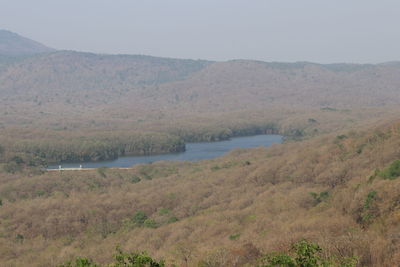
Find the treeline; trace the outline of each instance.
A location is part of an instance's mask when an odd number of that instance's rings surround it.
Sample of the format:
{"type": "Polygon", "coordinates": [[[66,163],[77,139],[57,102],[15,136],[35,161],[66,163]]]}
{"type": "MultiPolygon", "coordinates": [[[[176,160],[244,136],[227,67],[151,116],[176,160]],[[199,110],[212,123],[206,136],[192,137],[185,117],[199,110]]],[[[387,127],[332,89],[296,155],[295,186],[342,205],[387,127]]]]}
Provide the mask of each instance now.
{"type": "Polygon", "coordinates": [[[232,137],[262,134],[277,134],[280,132],[278,124],[274,123],[249,122],[245,123],[233,124],[229,123],[225,124],[208,126],[201,125],[196,127],[190,126],[186,127],[180,126],[168,128],[159,131],[143,132],[136,130],[128,132],[119,130],[115,131],[104,131],[94,132],[82,131],[73,133],[68,131],[60,132],[41,133],[40,131],[26,136],[16,133],[14,137],[10,131],[0,143],[4,143],[4,149],[0,149],[0,154],[4,154],[2,162],[14,164],[9,169],[13,172],[21,168],[16,165],[37,166],[41,166],[47,163],[78,162],[112,160],[121,156],[144,155],[182,152],[185,151],[185,143],[190,142],[212,142],[216,141],[227,140],[232,137]]]}
{"type": "Polygon", "coordinates": [[[16,153],[25,153],[43,159],[49,163],[68,162],[98,161],[115,159],[120,156],[135,155],[143,155],[181,152],[185,150],[185,143],[181,138],[172,135],[160,133],[138,133],[127,136],[89,137],[69,138],[60,140],[55,138],[49,139],[36,139],[20,141],[10,146],[10,151],[16,153]]]}
{"type": "Polygon", "coordinates": [[[263,134],[279,134],[280,132],[278,124],[273,122],[261,123],[253,122],[255,123],[237,124],[224,125],[209,127],[196,127],[192,128],[188,127],[179,127],[171,129],[168,132],[181,138],[186,142],[210,142],[226,140],[233,137],[245,136],[263,134]]]}

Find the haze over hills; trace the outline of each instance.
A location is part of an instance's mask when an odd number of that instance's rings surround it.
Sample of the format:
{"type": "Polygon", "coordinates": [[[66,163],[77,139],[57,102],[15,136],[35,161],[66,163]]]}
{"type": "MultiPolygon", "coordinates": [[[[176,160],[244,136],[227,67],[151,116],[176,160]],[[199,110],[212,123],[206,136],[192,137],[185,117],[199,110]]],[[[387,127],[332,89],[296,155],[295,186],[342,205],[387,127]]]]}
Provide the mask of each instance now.
{"type": "MultiPolygon", "coordinates": [[[[65,147],[80,147],[83,139],[90,139],[94,144],[99,138],[108,142],[125,135],[125,141],[131,140],[128,136],[150,136],[155,132],[167,135],[150,139],[155,147],[160,147],[165,140],[174,140],[178,142],[187,142],[225,139],[233,136],[274,131],[298,137],[336,130],[352,126],[360,121],[375,120],[394,115],[390,114],[400,103],[398,88],[400,81],[400,64],[395,62],[372,65],[348,64],[318,64],[305,62],[293,63],[271,63],[248,60],[236,60],[219,62],[165,58],[137,55],[107,55],[68,51],[53,51],[14,59],[0,60],[0,128],[2,132],[2,142],[12,150],[22,151],[19,146],[21,138],[35,144],[29,145],[30,151],[38,145],[47,151],[47,142],[57,146],[58,154],[48,158],[63,158],[65,147]],[[56,145],[60,139],[65,141],[64,147],[56,145]]],[[[99,147],[87,147],[87,153],[99,147]]],[[[173,146],[163,146],[168,150],[173,146]]],[[[99,156],[88,156],[95,159],[99,156]]]]}
{"type": "Polygon", "coordinates": [[[87,129],[105,130],[123,130],[129,133],[133,131],[167,132],[194,141],[219,139],[245,132],[253,133],[270,128],[271,122],[284,132],[308,128],[314,132],[321,130],[327,131],[351,124],[360,119],[373,118],[397,107],[400,102],[398,87],[400,83],[400,64],[395,62],[374,65],[348,64],[318,64],[305,62],[291,63],[272,63],[250,60],[234,60],[223,62],[163,58],[139,55],[108,55],[68,51],[47,52],[16,59],[0,60],[0,128],[11,129],[11,137],[18,135],[23,132],[12,127],[37,128],[55,130],[58,135],[61,129],[80,129],[79,133],[88,137],[87,129]],[[320,109],[341,112],[321,114],[320,109]],[[308,123],[324,119],[324,124],[308,123]],[[365,113],[364,108],[374,108],[365,113]],[[202,137],[193,138],[200,132],[202,137]]]}
{"type": "MultiPolygon", "coordinates": [[[[34,102],[63,104],[68,103],[84,106],[88,104],[100,102],[104,104],[117,102],[122,97],[127,97],[127,93],[141,93],[141,89],[147,86],[183,79],[193,72],[197,71],[207,65],[208,61],[181,60],[158,58],[148,56],[102,55],[65,51],[31,57],[9,66],[1,72],[1,94],[8,100],[34,102]]],[[[136,95],[131,96],[136,98],[129,100],[137,103],[142,100],[136,95]]]]}
{"type": "Polygon", "coordinates": [[[32,40],[9,31],[0,29],[0,56],[23,56],[36,54],[50,52],[55,50],[44,45],[32,40]]]}
{"type": "Polygon", "coordinates": [[[9,64],[0,71],[0,87],[1,105],[0,112],[15,113],[12,108],[23,105],[31,117],[41,112],[60,113],[71,116],[79,109],[79,116],[91,113],[103,113],[105,118],[111,113],[117,112],[123,115],[137,118],[153,112],[161,112],[165,114],[178,113],[188,115],[201,112],[214,112],[223,113],[237,111],[262,109],[274,107],[307,108],[329,108],[352,109],[362,107],[393,107],[400,104],[400,95],[397,88],[400,83],[400,64],[361,65],[349,64],[325,65],[309,63],[271,63],[243,60],[220,62],[158,58],[149,56],[103,55],[77,52],[61,51],[30,57],[18,62],[9,64]]]}
{"type": "MultiPolygon", "coordinates": [[[[0,93],[2,106],[21,104],[26,105],[34,112],[40,112],[47,107],[68,114],[74,109],[81,108],[85,111],[101,109],[105,111],[123,107],[128,115],[138,111],[145,113],[155,109],[165,112],[175,111],[190,112],[196,111],[231,112],[236,110],[264,108],[273,106],[306,107],[325,107],[344,108],[394,106],[400,104],[400,95],[397,88],[400,83],[400,65],[396,63],[370,65],[348,64],[334,64],[326,65],[310,63],[271,63],[247,60],[236,60],[224,62],[217,62],[161,58],[146,56],[116,55],[104,55],[66,51],[60,51],[27,58],[21,61],[10,63],[0,69],[0,93]]],[[[9,48],[3,48],[3,53],[16,54],[47,52],[52,50],[12,33],[3,31],[0,37],[0,43],[10,43],[9,48]],[[18,45],[12,45],[10,40],[14,40],[18,45]]]]}
{"type": "MultiPolygon", "coordinates": [[[[394,62],[382,64],[318,64],[305,62],[289,63],[264,62],[251,60],[234,60],[223,62],[199,60],[163,58],[139,55],[108,55],[69,51],[51,51],[43,48],[43,53],[0,61],[0,128],[10,130],[2,134],[13,139],[23,133],[20,127],[27,128],[55,130],[52,136],[55,142],[61,138],[65,139],[65,134],[72,136],[90,136],[96,140],[96,134],[105,136],[98,131],[123,130],[127,136],[137,132],[165,132],[191,141],[216,140],[234,135],[255,133],[271,129],[271,122],[274,129],[283,133],[293,132],[301,136],[303,131],[328,131],[350,125],[357,121],[381,116],[389,110],[396,109],[400,102],[398,87],[400,83],[400,64],[394,62]],[[76,129],[64,133],[66,129],[76,129]],[[88,130],[96,130],[90,135],[88,130]],[[329,111],[321,113],[321,109],[329,111]]],[[[8,32],[2,36],[4,44],[11,37],[25,39],[8,32]]],[[[26,50],[16,45],[14,52],[22,55],[26,50]]],[[[44,135],[36,133],[35,138],[44,135]]]]}

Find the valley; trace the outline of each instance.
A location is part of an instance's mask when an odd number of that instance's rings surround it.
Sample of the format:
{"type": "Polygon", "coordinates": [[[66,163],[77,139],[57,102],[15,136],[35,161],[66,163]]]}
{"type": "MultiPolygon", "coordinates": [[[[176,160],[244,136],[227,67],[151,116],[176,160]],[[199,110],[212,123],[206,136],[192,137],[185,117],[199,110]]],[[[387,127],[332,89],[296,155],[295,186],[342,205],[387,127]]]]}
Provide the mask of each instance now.
{"type": "Polygon", "coordinates": [[[285,63],[244,60],[215,61],[165,58],[140,55],[114,55],[55,50],[22,37],[0,31],[0,266],[58,266],[83,257],[105,266],[112,263],[116,248],[137,253],[145,252],[158,261],[165,260],[166,266],[260,266],[267,256],[293,252],[292,247],[305,240],[320,245],[319,256],[339,264],[329,266],[395,266],[400,260],[399,220],[400,216],[399,183],[400,138],[399,105],[400,63],[362,64],[321,64],[305,62],[285,63]],[[47,171],[60,165],[70,169],[83,165],[83,171],[47,171]]]}

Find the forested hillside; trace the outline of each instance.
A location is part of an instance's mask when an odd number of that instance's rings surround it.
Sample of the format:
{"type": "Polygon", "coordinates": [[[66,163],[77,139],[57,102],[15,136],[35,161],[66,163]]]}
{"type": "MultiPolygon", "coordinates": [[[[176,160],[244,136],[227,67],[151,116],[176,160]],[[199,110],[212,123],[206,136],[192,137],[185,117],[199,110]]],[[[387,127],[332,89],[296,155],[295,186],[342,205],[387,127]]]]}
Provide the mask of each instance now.
{"type": "Polygon", "coordinates": [[[371,65],[343,64],[324,65],[309,63],[274,63],[240,60],[221,62],[159,58],[146,56],[107,55],[62,51],[27,58],[14,63],[2,61],[6,66],[0,67],[0,111],[3,115],[0,121],[2,125],[23,124],[30,120],[40,121],[48,125],[67,118],[105,120],[118,116],[121,120],[137,120],[163,114],[192,116],[200,112],[207,113],[228,113],[234,111],[247,111],[270,108],[277,109],[284,107],[294,109],[315,108],[352,109],[363,107],[394,107],[400,103],[400,98],[397,91],[400,77],[400,65],[396,63],[371,65]]]}
{"type": "Polygon", "coordinates": [[[202,68],[209,63],[204,61],[165,59],[146,56],[123,56],[97,55],[88,53],[70,52],[65,51],[31,57],[21,62],[10,65],[0,73],[1,86],[0,91],[4,105],[11,104],[28,104],[30,108],[37,111],[50,105],[58,111],[64,111],[68,114],[74,113],[69,109],[78,108],[96,108],[111,105],[120,105],[121,99],[128,97],[127,93],[132,93],[130,101],[131,105],[141,107],[146,103],[141,103],[145,86],[162,83],[185,78],[189,74],[202,68]]]}
{"type": "Polygon", "coordinates": [[[145,56],[111,55],[101,55],[73,52],[56,52],[29,58],[9,66],[0,73],[0,90],[3,106],[11,103],[25,104],[34,111],[42,110],[49,106],[73,114],[70,109],[79,108],[109,110],[122,104],[125,110],[147,112],[156,109],[166,112],[187,111],[194,107],[199,111],[212,111],[216,112],[270,107],[268,106],[321,107],[341,108],[393,106],[400,102],[400,98],[397,92],[400,76],[400,64],[357,65],[347,64],[325,65],[309,63],[271,63],[240,60],[224,62],[214,62],[158,58],[145,56]]]}
{"type": "Polygon", "coordinates": [[[397,121],[363,130],[346,131],[305,141],[248,150],[240,149],[218,159],[193,163],[176,163],[162,162],[137,166],[131,170],[100,169],[86,172],[59,172],[39,174],[0,174],[0,195],[2,202],[0,213],[0,252],[2,265],[24,266],[29,262],[30,266],[56,265],[79,256],[89,257],[102,264],[110,263],[116,247],[119,243],[124,250],[145,251],[157,259],[165,259],[168,264],[195,266],[201,262],[207,262],[213,266],[241,266],[247,263],[251,266],[257,264],[254,260],[266,253],[276,251],[286,252],[297,241],[304,239],[320,244],[325,257],[355,257],[361,266],[395,266],[400,260],[400,246],[398,234],[400,208],[398,199],[399,193],[400,125],[397,121]]]}
{"type": "MultiPolygon", "coordinates": [[[[137,55],[105,55],[68,51],[57,51],[21,57],[0,57],[0,141],[7,151],[41,155],[48,162],[64,159],[104,159],[126,154],[122,148],[129,145],[128,138],[158,133],[173,138],[145,138],[154,149],[149,150],[155,153],[176,151],[175,142],[165,144],[166,140],[181,140],[185,142],[222,140],[234,136],[271,132],[280,133],[297,139],[347,127],[353,127],[361,122],[372,121],[392,117],[400,101],[398,91],[400,65],[396,63],[371,65],[341,64],[324,65],[309,63],[272,63],[244,60],[217,62],[161,58],[137,55]],[[79,156],[69,154],[67,147],[95,147],[96,153],[85,152],[79,156]],[[42,145],[44,135],[53,147],[42,145]],[[63,139],[63,146],[55,143],[63,139]]],[[[128,151],[133,154],[144,154],[142,146],[136,146],[135,151],[128,151]]]]}
{"type": "Polygon", "coordinates": [[[170,84],[166,84],[161,87],[175,92],[180,98],[182,102],[187,102],[201,110],[206,107],[218,110],[245,109],[257,107],[279,106],[304,107],[321,107],[342,108],[392,106],[400,103],[400,97],[398,92],[400,65],[395,63],[389,64],[366,65],[352,64],[337,64],[325,65],[309,63],[272,63],[243,60],[227,61],[212,64],[184,80],[170,84]]]}
{"type": "MultiPolygon", "coordinates": [[[[400,64],[395,62],[382,64],[317,64],[304,62],[294,63],[279,63],[244,60],[235,60],[223,62],[162,58],[139,55],[107,55],[69,51],[54,51],[44,48],[26,56],[20,46],[12,45],[23,57],[9,57],[7,53],[0,57],[0,126],[17,125],[27,126],[33,121],[47,127],[66,121],[71,126],[72,122],[87,121],[103,122],[119,120],[119,128],[132,121],[162,119],[163,116],[175,119],[181,117],[192,118],[200,113],[212,117],[216,114],[228,114],[236,111],[279,110],[287,108],[293,111],[325,108],[343,110],[350,110],[368,107],[372,107],[385,109],[395,107],[400,103],[400,97],[397,91],[400,77],[400,64]]],[[[6,31],[1,31],[0,42],[4,47],[13,40],[19,43],[27,42],[25,38],[6,31]]],[[[35,47],[33,43],[29,43],[31,48],[35,47]]]]}

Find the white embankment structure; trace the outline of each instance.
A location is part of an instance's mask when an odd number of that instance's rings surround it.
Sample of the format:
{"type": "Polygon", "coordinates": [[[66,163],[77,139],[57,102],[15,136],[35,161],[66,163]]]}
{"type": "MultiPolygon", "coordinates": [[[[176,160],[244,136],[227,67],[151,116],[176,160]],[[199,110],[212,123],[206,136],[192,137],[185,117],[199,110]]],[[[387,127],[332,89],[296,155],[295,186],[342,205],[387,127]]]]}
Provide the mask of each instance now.
{"type": "MultiPolygon", "coordinates": [[[[78,168],[63,168],[60,164],[58,169],[48,169],[46,170],[50,172],[67,171],[82,171],[95,170],[98,168],[83,168],[81,164],[78,168]]],[[[109,169],[131,169],[133,168],[121,167],[113,167],[109,169]]]]}

